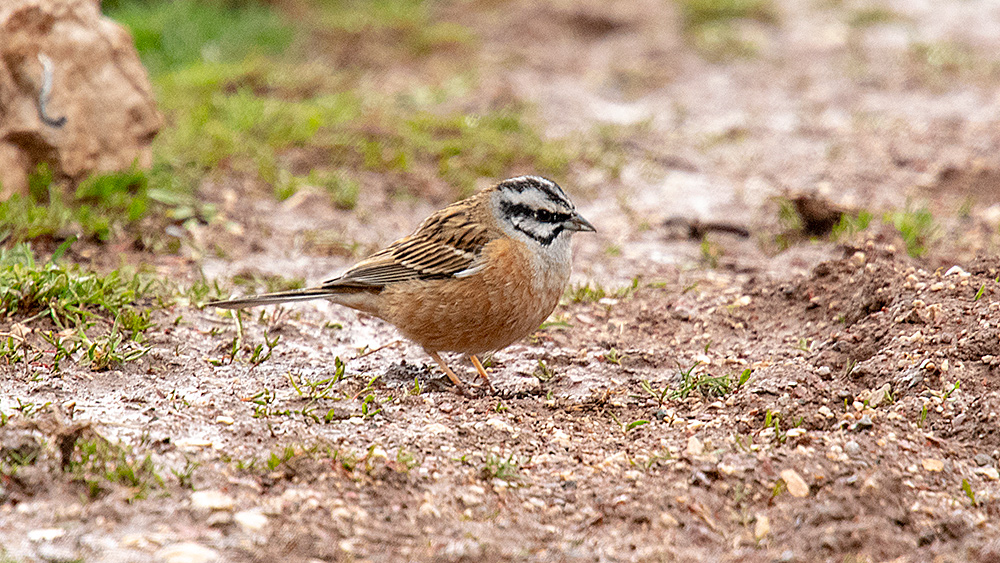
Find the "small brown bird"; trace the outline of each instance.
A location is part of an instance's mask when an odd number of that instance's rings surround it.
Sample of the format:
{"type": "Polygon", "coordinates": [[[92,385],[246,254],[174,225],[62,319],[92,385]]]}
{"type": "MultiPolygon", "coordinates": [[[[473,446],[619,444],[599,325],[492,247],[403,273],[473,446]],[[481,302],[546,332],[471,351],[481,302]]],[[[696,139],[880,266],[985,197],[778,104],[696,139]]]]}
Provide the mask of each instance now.
{"type": "Polygon", "coordinates": [[[340,276],[317,287],[214,302],[209,306],[237,308],[322,298],[376,316],[394,325],[404,336],[421,346],[461,391],[461,382],[438,353],[457,352],[467,354],[487,385],[490,381],[477,355],[501,349],[534,332],[553,311],[565,289],[571,270],[571,234],[580,231],[596,231],[578,212],[558,184],[538,176],[522,176],[506,180],[430,215],[416,231],[356,264],[340,276]]]}

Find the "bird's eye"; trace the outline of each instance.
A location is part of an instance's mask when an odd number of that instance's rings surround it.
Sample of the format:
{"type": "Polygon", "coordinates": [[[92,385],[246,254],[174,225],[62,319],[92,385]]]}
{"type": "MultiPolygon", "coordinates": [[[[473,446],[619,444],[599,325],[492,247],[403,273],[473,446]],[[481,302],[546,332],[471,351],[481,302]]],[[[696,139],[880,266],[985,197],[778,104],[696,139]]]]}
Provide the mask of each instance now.
{"type": "Polygon", "coordinates": [[[553,217],[552,213],[546,210],[539,209],[535,211],[534,215],[536,220],[543,222],[547,222],[551,221],[553,217]]]}

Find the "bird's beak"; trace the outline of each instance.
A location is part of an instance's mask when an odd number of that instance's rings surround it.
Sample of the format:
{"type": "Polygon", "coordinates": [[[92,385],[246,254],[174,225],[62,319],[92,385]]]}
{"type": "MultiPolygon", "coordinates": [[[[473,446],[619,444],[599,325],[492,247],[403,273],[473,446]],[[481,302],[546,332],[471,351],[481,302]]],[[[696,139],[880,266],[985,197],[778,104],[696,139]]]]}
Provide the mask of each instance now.
{"type": "Polygon", "coordinates": [[[596,232],[595,227],[578,213],[575,213],[565,224],[565,228],[570,231],[587,232],[596,232]]]}

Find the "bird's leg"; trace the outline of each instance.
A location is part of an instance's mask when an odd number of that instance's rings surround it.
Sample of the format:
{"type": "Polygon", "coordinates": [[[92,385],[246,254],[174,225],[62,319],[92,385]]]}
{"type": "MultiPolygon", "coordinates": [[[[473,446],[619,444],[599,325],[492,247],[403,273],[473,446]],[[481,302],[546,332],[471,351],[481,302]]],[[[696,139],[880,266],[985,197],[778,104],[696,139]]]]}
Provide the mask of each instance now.
{"type": "Polygon", "coordinates": [[[425,350],[428,354],[439,366],[458,389],[459,393],[463,393],[463,385],[456,375],[448,366],[438,353],[425,350]]]}
{"type": "Polygon", "coordinates": [[[470,355],[470,359],[473,364],[480,375],[485,382],[488,388],[492,391],[493,389],[491,382],[482,364],[476,355],[470,355]]]}

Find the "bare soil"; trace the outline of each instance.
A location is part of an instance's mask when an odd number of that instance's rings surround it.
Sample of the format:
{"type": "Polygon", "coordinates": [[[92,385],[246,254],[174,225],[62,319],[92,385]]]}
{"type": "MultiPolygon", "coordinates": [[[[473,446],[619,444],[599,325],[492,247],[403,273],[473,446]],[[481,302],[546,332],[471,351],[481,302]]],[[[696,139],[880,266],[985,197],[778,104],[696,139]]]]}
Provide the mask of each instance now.
{"type": "MultiPolygon", "coordinates": [[[[548,328],[494,355],[490,369],[496,392],[460,397],[420,351],[380,321],[322,302],[248,314],[237,362],[227,360],[236,326],[215,311],[184,305],[157,311],[147,358],[104,373],[68,366],[54,376],[44,365],[3,367],[0,406],[8,414],[19,401],[51,406],[0,427],[0,447],[38,455],[0,485],[0,544],[15,561],[898,561],[1000,561],[1000,265],[998,261],[1000,98],[996,97],[1000,14],[985,2],[955,1],[921,5],[885,3],[899,18],[864,28],[850,25],[854,3],[779,3],[780,25],[748,23],[741,32],[760,47],[755,57],[710,63],[684,40],[674,4],[469,4],[441,15],[470,26],[484,38],[479,61],[486,96],[513,95],[534,102],[552,135],[588,134],[595,122],[613,126],[624,164],[617,179],[600,170],[576,170],[565,187],[599,233],[577,236],[574,284],[601,284],[608,296],[562,303],[548,328]],[[138,499],[134,487],[105,485],[95,496],[61,470],[61,446],[98,435],[152,460],[162,480],[138,499]],[[867,231],[839,242],[801,237],[781,251],[776,196],[810,192],[845,208],[871,210],[877,219],[867,231]],[[927,204],[938,222],[923,257],[912,258],[898,230],[878,223],[883,211],[927,204]],[[692,241],[670,228],[678,219],[740,227],[692,241]],[[265,337],[281,336],[270,358],[253,367],[247,359],[265,337]],[[334,377],[336,357],[346,363],[343,378],[328,389],[307,385],[334,377]],[[933,48],[959,50],[958,62],[923,55],[933,48]]],[[[353,211],[338,210],[317,194],[301,193],[283,203],[237,178],[223,177],[203,190],[225,219],[195,231],[179,257],[128,255],[176,281],[223,278],[246,271],[319,281],[408,231],[447,199],[444,191],[399,200],[374,177],[353,211]]],[[[75,258],[115,265],[120,249],[96,247],[75,258]]]]}

